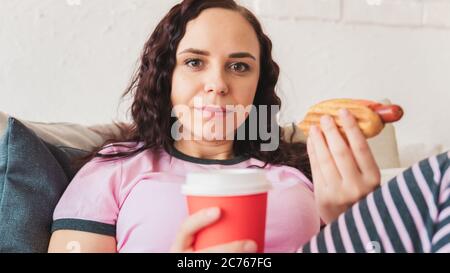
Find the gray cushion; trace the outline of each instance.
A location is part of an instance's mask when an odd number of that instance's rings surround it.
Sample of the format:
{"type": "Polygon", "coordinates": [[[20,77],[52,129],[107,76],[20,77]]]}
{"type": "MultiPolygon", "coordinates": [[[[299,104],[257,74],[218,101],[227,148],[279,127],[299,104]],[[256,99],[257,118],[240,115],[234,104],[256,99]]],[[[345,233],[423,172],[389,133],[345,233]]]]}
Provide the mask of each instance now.
{"type": "Polygon", "coordinates": [[[35,133],[26,127],[19,121],[10,117],[4,134],[0,141],[0,252],[46,252],[48,247],[53,211],[69,182],[78,170],[72,167],[71,159],[76,156],[83,155],[87,152],[67,147],[60,147],[49,144],[40,139],[35,133]]]}

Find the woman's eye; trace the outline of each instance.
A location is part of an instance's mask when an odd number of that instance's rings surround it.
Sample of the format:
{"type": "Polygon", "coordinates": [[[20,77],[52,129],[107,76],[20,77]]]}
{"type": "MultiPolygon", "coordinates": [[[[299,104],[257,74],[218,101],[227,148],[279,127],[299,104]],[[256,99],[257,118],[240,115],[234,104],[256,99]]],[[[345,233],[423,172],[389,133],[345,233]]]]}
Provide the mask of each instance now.
{"type": "Polygon", "coordinates": [[[235,63],[230,66],[230,67],[232,70],[240,73],[246,72],[249,70],[250,66],[244,63],[235,63]]]}
{"type": "Polygon", "coordinates": [[[197,68],[201,66],[202,65],[202,61],[198,59],[189,59],[185,61],[185,65],[186,65],[192,68],[197,68]]]}

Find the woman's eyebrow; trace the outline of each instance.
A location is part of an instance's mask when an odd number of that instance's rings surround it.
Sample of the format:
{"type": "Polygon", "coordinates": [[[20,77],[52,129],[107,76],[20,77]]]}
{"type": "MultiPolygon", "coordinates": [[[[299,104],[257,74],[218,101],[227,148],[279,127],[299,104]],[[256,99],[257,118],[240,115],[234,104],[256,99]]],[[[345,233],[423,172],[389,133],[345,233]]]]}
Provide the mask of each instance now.
{"type": "MultiPolygon", "coordinates": [[[[207,51],[201,50],[200,49],[188,48],[188,49],[181,51],[178,55],[186,53],[193,53],[193,54],[209,56],[211,54],[207,51]]],[[[237,52],[235,53],[229,54],[229,57],[232,58],[250,58],[256,61],[256,58],[251,54],[247,52],[237,52]]]]}
{"type": "Polygon", "coordinates": [[[247,52],[236,52],[238,53],[233,53],[228,56],[231,58],[250,58],[256,61],[256,58],[251,54],[247,52]]]}

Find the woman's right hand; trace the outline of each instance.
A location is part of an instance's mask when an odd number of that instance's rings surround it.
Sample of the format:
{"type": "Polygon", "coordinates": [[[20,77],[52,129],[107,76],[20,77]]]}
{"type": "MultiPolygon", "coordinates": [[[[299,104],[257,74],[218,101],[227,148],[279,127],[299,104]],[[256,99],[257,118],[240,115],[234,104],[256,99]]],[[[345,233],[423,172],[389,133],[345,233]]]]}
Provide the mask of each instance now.
{"type": "MultiPolygon", "coordinates": [[[[197,212],[188,217],[181,227],[171,248],[171,252],[194,252],[193,246],[195,235],[198,232],[202,229],[216,222],[220,217],[221,212],[219,208],[215,207],[212,208],[204,209],[197,212]]],[[[229,243],[223,244],[200,250],[197,252],[233,253],[255,253],[257,250],[257,246],[255,242],[251,240],[242,240],[238,241],[234,241],[229,243]]]]}

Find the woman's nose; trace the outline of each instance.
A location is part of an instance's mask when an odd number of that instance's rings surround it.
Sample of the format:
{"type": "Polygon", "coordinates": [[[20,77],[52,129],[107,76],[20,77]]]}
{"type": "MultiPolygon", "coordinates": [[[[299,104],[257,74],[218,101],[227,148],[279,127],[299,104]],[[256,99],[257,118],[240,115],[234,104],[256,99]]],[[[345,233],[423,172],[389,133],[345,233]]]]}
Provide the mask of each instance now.
{"type": "Polygon", "coordinates": [[[217,73],[211,73],[207,79],[204,88],[205,92],[214,92],[220,95],[224,95],[228,93],[228,87],[223,75],[219,72],[215,72],[217,73]]]}

